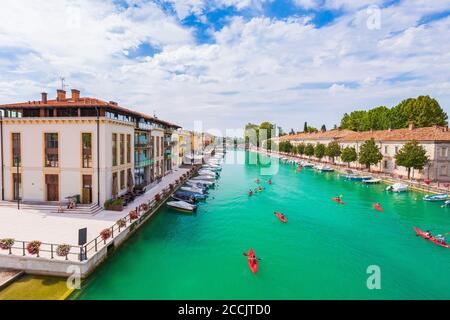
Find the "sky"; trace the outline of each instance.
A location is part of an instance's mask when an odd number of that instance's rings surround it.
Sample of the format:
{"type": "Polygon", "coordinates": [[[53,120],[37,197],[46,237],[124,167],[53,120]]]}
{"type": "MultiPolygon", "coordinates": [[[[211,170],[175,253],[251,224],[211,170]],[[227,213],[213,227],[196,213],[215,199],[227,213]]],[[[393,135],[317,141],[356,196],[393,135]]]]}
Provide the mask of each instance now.
{"type": "Polygon", "coordinates": [[[367,109],[381,105],[392,107],[405,98],[429,95],[437,99],[446,112],[450,113],[450,0],[162,0],[2,0],[0,32],[0,103],[39,100],[41,91],[46,91],[52,99],[61,85],[60,77],[65,77],[66,90],[79,89],[82,96],[117,101],[120,105],[176,123],[188,129],[201,126],[205,131],[215,128],[223,132],[243,127],[248,122],[272,121],[286,130],[301,130],[305,121],[314,127],[338,125],[343,113],[358,109],[367,109]]]}

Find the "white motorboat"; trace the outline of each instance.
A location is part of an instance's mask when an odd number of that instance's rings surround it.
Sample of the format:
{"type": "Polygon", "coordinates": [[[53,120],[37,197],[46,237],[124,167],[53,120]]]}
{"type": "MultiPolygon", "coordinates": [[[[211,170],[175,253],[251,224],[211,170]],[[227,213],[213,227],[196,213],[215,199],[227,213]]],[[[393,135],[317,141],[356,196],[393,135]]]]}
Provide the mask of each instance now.
{"type": "Polygon", "coordinates": [[[219,174],[213,171],[201,169],[201,170],[198,171],[198,174],[201,175],[207,175],[216,176],[219,174]]]}
{"type": "Polygon", "coordinates": [[[378,178],[370,178],[372,179],[368,179],[362,180],[362,183],[367,184],[376,184],[381,182],[382,180],[378,178]]]}
{"type": "Polygon", "coordinates": [[[306,168],[310,167],[308,168],[314,167],[314,164],[307,162],[303,162],[301,163],[302,167],[306,167],[306,168]]]}
{"type": "Polygon", "coordinates": [[[187,191],[201,194],[205,194],[204,190],[203,188],[199,188],[194,186],[182,186],[180,189],[184,191],[187,191]]]}
{"type": "Polygon", "coordinates": [[[216,177],[215,176],[207,175],[198,175],[200,176],[192,177],[191,180],[198,180],[215,181],[216,179],[216,177]]]}
{"type": "Polygon", "coordinates": [[[401,183],[396,183],[392,185],[391,185],[386,188],[387,191],[398,192],[407,192],[408,190],[408,185],[401,183]]]}
{"type": "Polygon", "coordinates": [[[186,183],[186,184],[191,185],[199,185],[197,184],[203,185],[209,187],[213,186],[215,184],[214,181],[198,180],[188,180],[186,183]]]}
{"type": "Polygon", "coordinates": [[[177,210],[185,212],[192,212],[196,210],[196,205],[194,205],[184,201],[168,201],[166,204],[170,207],[171,207],[177,210]]]}

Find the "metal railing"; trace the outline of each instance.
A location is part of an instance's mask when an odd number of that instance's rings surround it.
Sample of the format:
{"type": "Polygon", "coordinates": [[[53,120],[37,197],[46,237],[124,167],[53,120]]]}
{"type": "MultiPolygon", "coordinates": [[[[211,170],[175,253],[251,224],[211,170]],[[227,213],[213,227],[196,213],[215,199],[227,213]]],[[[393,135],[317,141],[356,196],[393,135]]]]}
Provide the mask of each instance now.
{"type": "Polygon", "coordinates": [[[2,249],[0,244],[0,251],[8,251],[8,255],[32,256],[53,259],[79,261],[81,262],[87,260],[110,243],[120,234],[129,227],[131,232],[151,215],[155,210],[169,198],[171,194],[195,173],[200,167],[196,168],[183,175],[149,200],[140,204],[139,206],[132,210],[124,217],[116,222],[110,227],[105,229],[95,238],[83,245],[79,246],[64,244],[60,244],[39,242],[38,249],[33,250],[32,244],[38,241],[23,241],[13,239],[14,243],[6,248],[2,249]],[[109,236],[102,236],[102,233],[108,229],[109,236]],[[61,250],[63,245],[68,250],[61,250]],[[61,255],[62,251],[66,254],[61,255]]]}

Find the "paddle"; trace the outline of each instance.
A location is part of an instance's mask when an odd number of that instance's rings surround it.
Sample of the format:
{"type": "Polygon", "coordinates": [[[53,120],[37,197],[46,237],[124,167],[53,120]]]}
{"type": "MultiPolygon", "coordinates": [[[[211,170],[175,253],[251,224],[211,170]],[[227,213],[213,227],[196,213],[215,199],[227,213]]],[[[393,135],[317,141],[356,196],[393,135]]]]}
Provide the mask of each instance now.
{"type": "MultiPolygon", "coordinates": [[[[248,254],[244,252],[243,255],[247,257],[248,257],[248,254]]],[[[261,258],[254,257],[256,258],[256,259],[260,261],[261,260],[263,259],[261,258]]]]}

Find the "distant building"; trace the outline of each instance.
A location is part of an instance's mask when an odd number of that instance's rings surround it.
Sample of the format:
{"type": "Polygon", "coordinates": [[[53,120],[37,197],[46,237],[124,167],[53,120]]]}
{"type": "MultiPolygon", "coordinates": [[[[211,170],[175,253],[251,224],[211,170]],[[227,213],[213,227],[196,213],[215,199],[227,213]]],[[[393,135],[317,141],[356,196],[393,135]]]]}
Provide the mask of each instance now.
{"type": "MultiPolygon", "coordinates": [[[[318,143],[327,144],[333,140],[338,141],[342,148],[349,146],[354,147],[358,153],[361,146],[366,140],[373,138],[378,146],[384,158],[378,164],[371,167],[372,170],[404,177],[408,175],[406,168],[396,165],[395,160],[395,155],[407,141],[416,140],[424,147],[430,160],[427,166],[422,170],[415,170],[412,173],[416,179],[429,179],[439,181],[450,181],[450,132],[448,127],[443,127],[437,126],[422,128],[416,128],[411,123],[408,128],[392,130],[382,130],[376,131],[356,132],[348,130],[333,130],[324,132],[310,133],[302,133],[294,135],[288,135],[272,139],[276,142],[286,140],[290,141],[294,145],[311,143],[315,145],[318,143]]],[[[351,163],[351,167],[356,168],[364,168],[358,162],[351,163]]],[[[340,158],[336,158],[336,163],[343,164],[340,158]]]]}
{"type": "Polygon", "coordinates": [[[2,148],[1,167],[1,200],[12,200],[19,199],[36,202],[60,202],[71,196],[80,195],[81,202],[86,204],[97,203],[102,205],[105,200],[117,197],[135,187],[146,188],[153,185],[157,179],[171,170],[171,164],[167,160],[171,154],[170,146],[165,143],[179,126],[120,106],[114,101],[107,102],[97,99],[80,96],[80,91],[73,89],[70,99],[64,90],[58,90],[56,99],[49,100],[46,93],[42,93],[41,100],[0,105],[1,121],[0,136],[2,148]]]}

